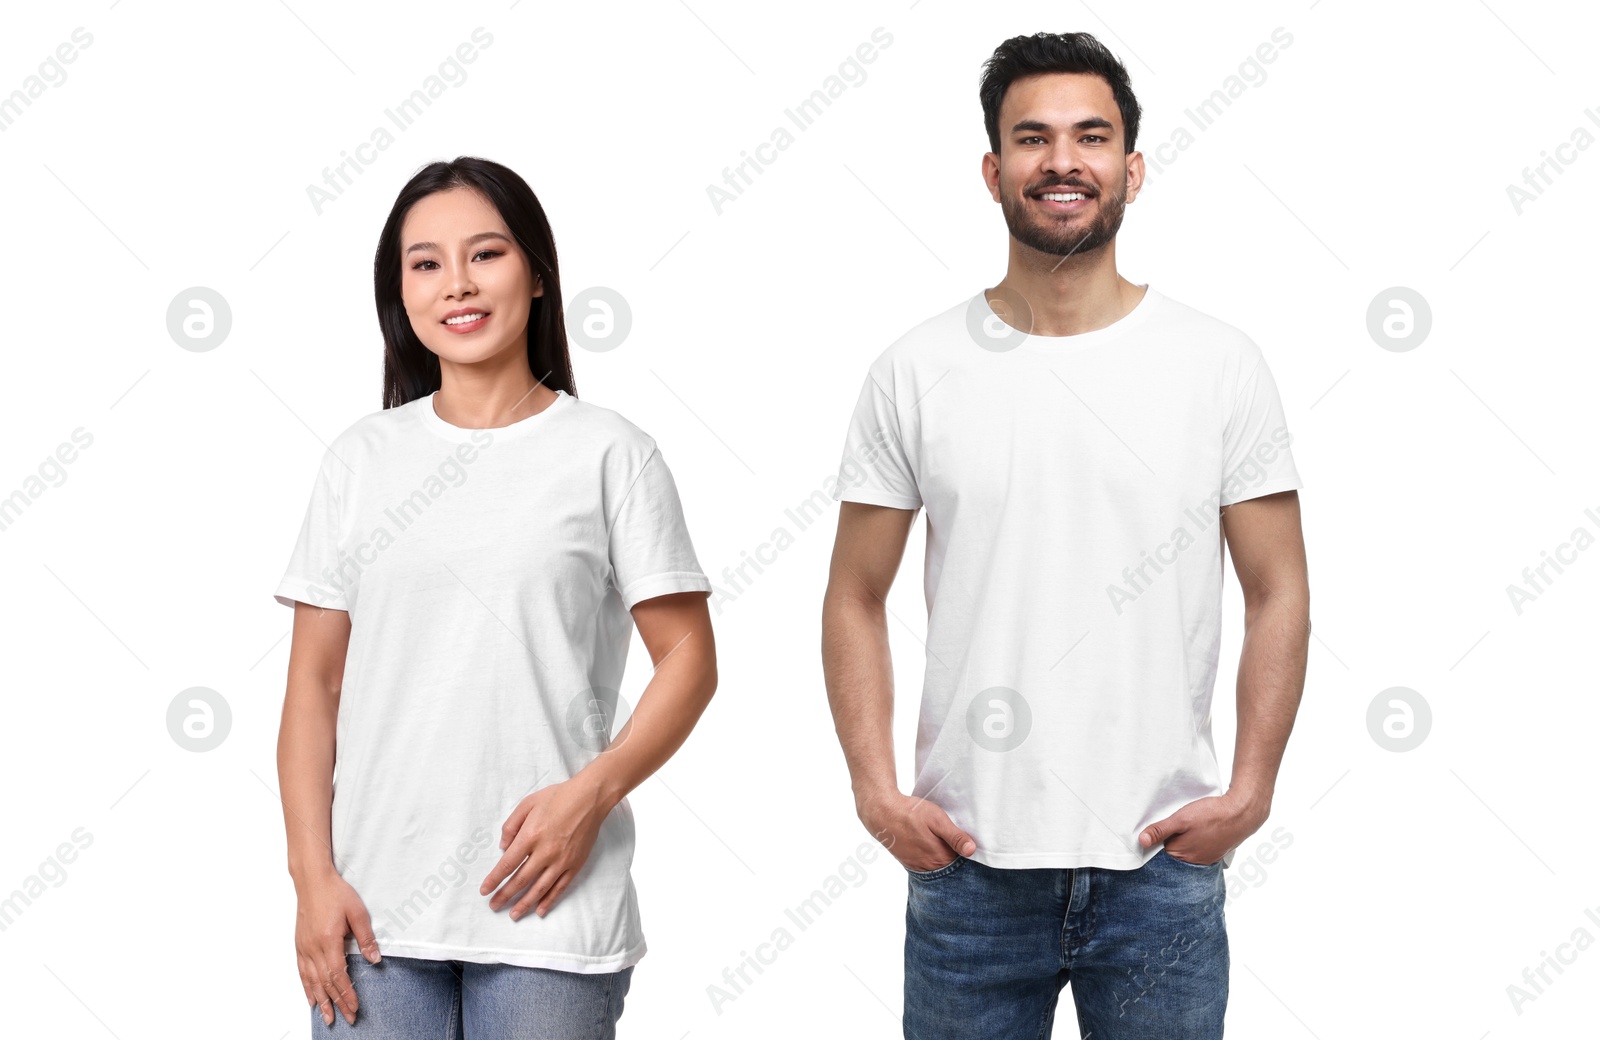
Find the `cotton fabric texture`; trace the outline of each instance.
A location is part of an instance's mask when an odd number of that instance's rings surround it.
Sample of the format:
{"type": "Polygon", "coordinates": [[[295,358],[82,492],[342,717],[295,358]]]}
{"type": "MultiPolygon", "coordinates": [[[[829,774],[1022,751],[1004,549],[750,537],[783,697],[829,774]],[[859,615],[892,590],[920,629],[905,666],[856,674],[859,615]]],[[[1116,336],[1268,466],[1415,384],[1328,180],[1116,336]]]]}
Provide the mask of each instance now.
{"type": "Polygon", "coordinates": [[[1139,848],[1138,832],[1193,800],[1224,793],[1211,733],[1212,696],[1220,648],[1224,562],[1219,507],[1301,486],[1277,387],[1257,345],[1240,330],[1149,288],[1131,312],[1105,328],[1063,338],[1027,335],[1002,322],[982,292],[910,328],[871,362],[850,421],[834,498],[927,513],[923,590],[929,618],[912,793],[939,804],[977,843],[973,858],[992,867],[1140,867],[1160,850],[1139,848]]]}
{"type": "Polygon", "coordinates": [[[587,861],[546,917],[493,912],[478,887],[499,857],[500,827],[523,796],[573,776],[603,750],[611,736],[637,602],[664,594],[711,589],[696,558],[673,477],[654,440],[616,412],[561,393],[545,410],[502,428],[469,430],[444,422],[428,397],[366,416],[335,438],[319,465],[300,535],[274,598],[349,611],[351,633],[338,711],[331,850],[338,872],[363,897],[384,954],[599,973],[634,965],[647,950],[630,870],[636,830],[626,798],[607,816],[587,861]]]}

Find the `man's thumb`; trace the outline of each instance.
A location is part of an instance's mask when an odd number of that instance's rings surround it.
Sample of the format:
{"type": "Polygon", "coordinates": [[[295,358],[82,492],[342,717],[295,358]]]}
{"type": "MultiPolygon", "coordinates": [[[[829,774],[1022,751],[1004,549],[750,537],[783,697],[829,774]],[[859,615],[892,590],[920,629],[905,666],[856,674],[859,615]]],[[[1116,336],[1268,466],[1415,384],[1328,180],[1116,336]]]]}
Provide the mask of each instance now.
{"type": "Polygon", "coordinates": [[[369,963],[376,964],[380,962],[381,955],[375,935],[370,923],[370,918],[364,908],[350,916],[351,933],[356,939],[363,956],[369,963]]]}
{"type": "Polygon", "coordinates": [[[1148,848],[1162,842],[1177,830],[1172,824],[1172,816],[1150,825],[1143,830],[1140,835],[1140,842],[1143,847],[1148,848]]]}
{"type": "Polygon", "coordinates": [[[975,841],[967,834],[946,817],[944,825],[941,829],[940,836],[962,857],[970,856],[976,847],[975,841]]]}

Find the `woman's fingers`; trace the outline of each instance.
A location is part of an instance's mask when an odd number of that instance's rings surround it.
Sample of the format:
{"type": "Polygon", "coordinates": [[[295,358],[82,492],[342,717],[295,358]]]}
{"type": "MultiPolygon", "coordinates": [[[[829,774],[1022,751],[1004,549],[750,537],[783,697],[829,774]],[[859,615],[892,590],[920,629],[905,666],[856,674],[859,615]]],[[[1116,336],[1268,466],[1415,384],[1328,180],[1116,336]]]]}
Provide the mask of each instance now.
{"type": "Polygon", "coordinates": [[[381,959],[381,954],[369,916],[364,906],[357,906],[349,911],[347,915],[351,935],[355,938],[363,956],[369,963],[378,963],[381,959]]]}
{"type": "Polygon", "coordinates": [[[528,858],[506,881],[492,896],[490,904],[492,910],[497,911],[515,899],[520,901],[512,911],[513,919],[519,918],[526,910],[526,898],[518,899],[531,885],[535,886],[541,876],[548,872],[547,866],[539,860],[542,858],[536,855],[528,858]]]}
{"type": "Polygon", "coordinates": [[[526,863],[528,846],[520,846],[516,848],[507,847],[480,885],[480,895],[490,895],[493,902],[493,894],[526,863]]]}
{"type": "Polygon", "coordinates": [[[525,915],[551,891],[564,872],[564,868],[554,862],[538,876],[528,889],[517,901],[511,912],[512,920],[519,919],[525,915]]]}
{"type": "Polygon", "coordinates": [[[541,916],[545,916],[576,874],[570,870],[562,874],[535,911],[541,916]]]}

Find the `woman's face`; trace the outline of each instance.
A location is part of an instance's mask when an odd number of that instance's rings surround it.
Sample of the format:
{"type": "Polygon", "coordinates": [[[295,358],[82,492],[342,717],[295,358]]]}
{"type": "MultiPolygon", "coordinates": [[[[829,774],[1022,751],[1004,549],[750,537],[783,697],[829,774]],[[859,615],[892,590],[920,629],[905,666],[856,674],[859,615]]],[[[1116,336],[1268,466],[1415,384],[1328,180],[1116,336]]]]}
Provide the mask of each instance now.
{"type": "Polygon", "coordinates": [[[428,195],[411,207],[401,227],[402,266],[401,297],[413,329],[424,345],[444,361],[471,365],[512,350],[525,354],[527,329],[532,298],[544,295],[542,281],[530,266],[495,207],[475,190],[456,188],[428,195]],[[478,315],[446,323],[448,319],[463,312],[478,315]]]}

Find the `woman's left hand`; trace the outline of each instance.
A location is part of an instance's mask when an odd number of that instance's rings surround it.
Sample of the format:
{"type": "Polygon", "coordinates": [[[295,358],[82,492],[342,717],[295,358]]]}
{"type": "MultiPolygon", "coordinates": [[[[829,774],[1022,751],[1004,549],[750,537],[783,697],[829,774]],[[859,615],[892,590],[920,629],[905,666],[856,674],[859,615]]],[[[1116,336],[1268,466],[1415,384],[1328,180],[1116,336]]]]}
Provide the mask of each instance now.
{"type": "Polygon", "coordinates": [[[521,800],[503,824],[500,846],[505,852],[480,887],[480,894],[494,893],[490,901],[491,910],[497,911],[521,892],[510,914],[513,920],[521,918],[531,906],[543,918],[585,863],[608,811],[598,787],[581,776],[539,789],[521,800]]]}

